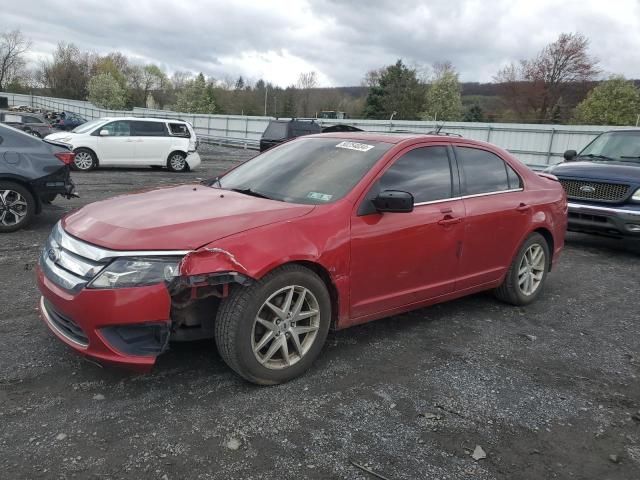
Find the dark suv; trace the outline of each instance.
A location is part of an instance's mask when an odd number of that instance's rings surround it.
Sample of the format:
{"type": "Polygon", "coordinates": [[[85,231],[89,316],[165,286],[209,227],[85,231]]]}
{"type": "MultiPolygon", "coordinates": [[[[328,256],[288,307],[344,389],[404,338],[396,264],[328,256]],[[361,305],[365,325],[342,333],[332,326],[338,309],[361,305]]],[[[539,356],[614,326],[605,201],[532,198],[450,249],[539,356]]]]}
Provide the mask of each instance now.
{"type": "Polygon", "coordinates": [[[290,120],[271,120],[268,125],[260,141],[260,152],[264,151],[285,141],[293,138],[305,135],[321,133],[322,129],[320,125],[312,120],[292,119],[290,120]]]}
{"type": "Polygon", "coordinates": [[[575,150],[565,151],[565,162],[549,168],[547,172],[557,176],[567,192],[569,212],[568,225],[569,230],[620,237],[633,236],[640,239],[640,130],[620,130],[607,132],[598,136],[578,154],[575,150]]]}

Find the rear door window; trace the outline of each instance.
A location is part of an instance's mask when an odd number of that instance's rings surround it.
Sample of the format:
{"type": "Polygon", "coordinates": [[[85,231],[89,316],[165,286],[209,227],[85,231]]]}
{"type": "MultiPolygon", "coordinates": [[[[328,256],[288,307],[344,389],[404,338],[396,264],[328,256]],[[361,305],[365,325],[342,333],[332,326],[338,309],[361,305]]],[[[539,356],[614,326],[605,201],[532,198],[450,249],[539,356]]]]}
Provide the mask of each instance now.
{"type": "Polygon", "coordinates": [[[400,158],[383,174],[378,183],[378,191],[391,190],[398,190],[412,193],[416,204],[448,199],[453,196],[451,167],[446,147],[442,146],[416,148],[405,154],[400,158]]]}
{"type": "Polygon", "coordinates": [[[457,158],[460,164],[464,175],[466,188],[465,195],[476,195],[510,190],[511,189],[520,188],[520,180],[516,173],[498,156],[488,151],[469,147],[456,147],[455,150],[457,158]]]}
{"type": "Polygon", "coordinates": [[[166,128],[164,122],[133,121],[131,123],[131,136],[167,136],[166,128]]]}

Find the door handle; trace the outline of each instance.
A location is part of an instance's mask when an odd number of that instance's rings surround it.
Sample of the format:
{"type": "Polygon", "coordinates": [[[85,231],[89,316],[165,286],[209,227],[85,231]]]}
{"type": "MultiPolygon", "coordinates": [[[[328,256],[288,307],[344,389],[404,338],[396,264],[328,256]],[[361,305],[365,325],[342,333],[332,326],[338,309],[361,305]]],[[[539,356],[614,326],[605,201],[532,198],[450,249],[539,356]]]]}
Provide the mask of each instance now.
{"type": "Polygon", "coordinates": [[[440,225],[443,226],[447,226],[457,224],[461,222],[463,218],[459,217],[453,217],[447,214],[444,218],[437,222],[439,226],[440,225]]]}
{"type": "Polygon", "coordinates": [[[519,212],[523,212],[523,213],[528,211],[532,208],[530,206],[524,203],[520,203],[520,205],[515,209],[519,212]]]}

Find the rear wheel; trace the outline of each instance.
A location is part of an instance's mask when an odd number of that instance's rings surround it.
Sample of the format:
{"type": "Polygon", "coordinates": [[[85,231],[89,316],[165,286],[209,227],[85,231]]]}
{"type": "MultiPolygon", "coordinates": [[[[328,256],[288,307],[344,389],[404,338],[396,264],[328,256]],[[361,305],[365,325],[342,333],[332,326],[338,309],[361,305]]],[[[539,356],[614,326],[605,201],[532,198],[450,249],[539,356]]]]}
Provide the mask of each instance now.
{"type": "Polygon", "coordinates": [[[167,162],[167,167],[170,171],[175,172],[185,172],[189,170],[188,165],[186,161],[186,155],[181,152],[172,152],[169,156],[167,162]]]}
{"type": "Polygon", "coordinates": [[[0,182],[0,232],[12,232],[25,227],[30,223],[35,213],[35,200],[27,188],[19,184],[12,182],[0,182]]]}
{"type": "Polygon", "coordinates": [[[79,148],[74,150],[75,156],[72,166],[74,170],[83,171],[87,171],[91,170],[97,166],[97,159],[95,155],[91,150],[83,148],[79,148]]]}
{"type": "Polygon", "coordinates": [[[544,237],[538,233],[533,233],[525,241],[513,261],[501,286],[496,289],[495,293],[498,298],[508,303],[519,306],[526,305],[532,302],[541,294],[551,261],[548,243],[544,237]]]}
{"type": "Polygon", "coordinates": [[[248,287],[237,287],[222,301],[216,318],[215,337],[219,353],[228,365],[242,377],[254,383],[268,385],[286,382],[304,373],[311,365],[320,352],[327,336],[331,318],[331,304],[329,294],[322,280],[313,272],[301,266],[289,265],[278,269],[248,287]]]}

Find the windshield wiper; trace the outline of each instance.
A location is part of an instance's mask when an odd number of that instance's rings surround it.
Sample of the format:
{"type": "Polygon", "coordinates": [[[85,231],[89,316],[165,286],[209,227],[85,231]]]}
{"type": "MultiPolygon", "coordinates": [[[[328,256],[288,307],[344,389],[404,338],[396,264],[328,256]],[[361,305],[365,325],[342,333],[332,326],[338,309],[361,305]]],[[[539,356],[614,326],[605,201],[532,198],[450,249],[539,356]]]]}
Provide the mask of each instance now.
{"type": "Polygon", "coordinates": [[[260,198],[274,200],[273,198],[268,196],[264,194],[253,190],[249,188],[233,188],[229,190],[239,193],[260,198]]]}
{"type": "Polygon", "coordinates": [[[640,159],[640,156],[622,156],[619,158],[626,159],[640,159]]]}
{"type": "Polygon", "coordinates": [[[596,158],[600,159],[609,160],[609,161],[614,160],[616,160],[612,158],[604,155],[588,154],[584,154],[586,155],[578,155],[578,157],[596,158]]]}

